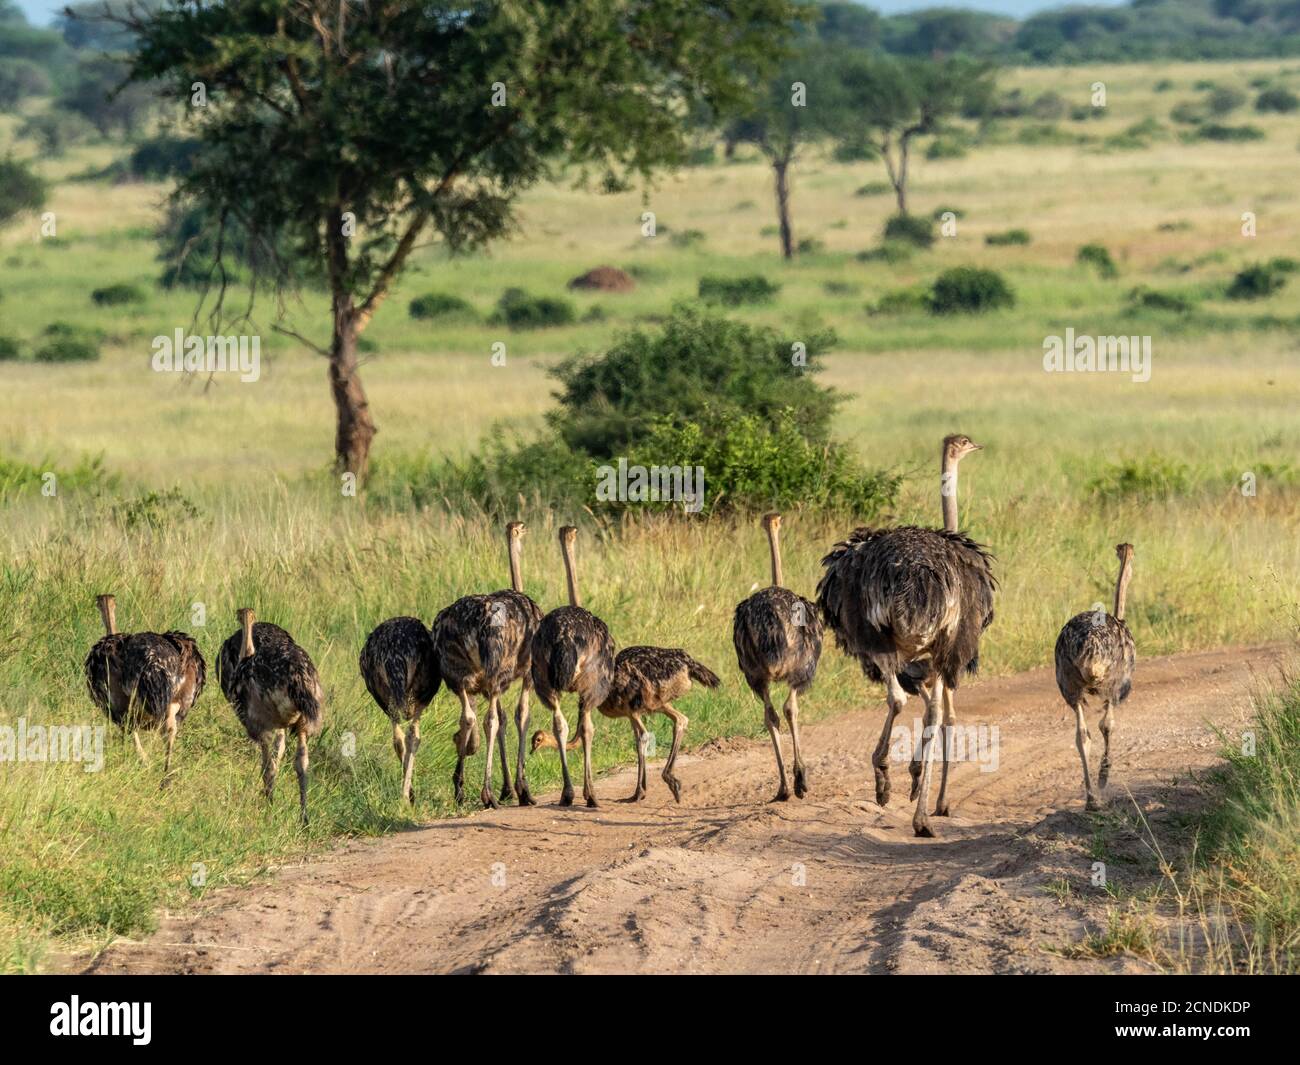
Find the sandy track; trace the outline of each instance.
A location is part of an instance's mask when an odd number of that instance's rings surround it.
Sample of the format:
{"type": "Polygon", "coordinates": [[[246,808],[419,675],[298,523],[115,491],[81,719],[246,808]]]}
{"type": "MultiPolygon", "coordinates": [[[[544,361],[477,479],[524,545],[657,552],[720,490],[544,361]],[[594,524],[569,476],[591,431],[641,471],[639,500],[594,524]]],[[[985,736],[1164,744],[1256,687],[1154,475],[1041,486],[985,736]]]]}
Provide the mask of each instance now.
{"type": "MultiPolygon", "coordinates": [[[[753,741],[718,741],[678,764],[685,787],[683,805],[674,805],[653,764],[649,799],[633,807],[613,801],[633,790],[631,772],[598,779],[599,810],[557,808],[551,795],[535,808],[485,812],[346,847],[248,887],[218,892],[188,913],[166,915],[156,934],[141,942],[119,941],[88,965],[90,972],[977,972],[1136,971],[1135,959],[1067,960],[1053,947],[1076,941],[1102,910],[1106,898],[1088,886],[1097,822],[1082,813],[1082,785],[1071,720],[1046,669],[962,687],[957,702],[959,721],[999,728],[999,769],[989,773],[968,762],[954,767],[952,817],[934,819],[938,840],[913,839],[906,764],[893,767],[894,798],[886,810],[874,805],[869,756],[884,717],[875,690],[866,709],[841,714],[803,730],[812,794],[803,801],[767,803],[776,788],[770,745],[753,741]],[[1065,899],[1043,888],[1063,881],[1073,889],[1065,899]]],[[[1251,687],[1275,675],[1281,648],[1227,649],[1139,661],[1135,691],[1118,715],[1109,797],[1116,812],[1133,810],[1129,791],[1152,822],[1183,798],[1176,779],[1214,762],[1218,743],[1209,722],[1231,730],[1249,716],[1251,687]]],[[[1112,863],[1111,878],[1150,876],[1135,859],[1112,863]]]]}

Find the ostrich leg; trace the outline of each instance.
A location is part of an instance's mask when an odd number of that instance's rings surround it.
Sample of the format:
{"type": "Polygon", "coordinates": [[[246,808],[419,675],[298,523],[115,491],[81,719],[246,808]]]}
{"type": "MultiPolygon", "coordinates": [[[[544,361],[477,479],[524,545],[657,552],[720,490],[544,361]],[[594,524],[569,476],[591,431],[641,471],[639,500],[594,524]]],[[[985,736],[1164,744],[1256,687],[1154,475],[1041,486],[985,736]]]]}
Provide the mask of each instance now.
{"type": "Polygon", "coordinates": [[[521,806],[531,806],[536,804],[531,795],[527,785],[525,767],[527,733],[530,715],[529,700],[529,691],[526,680],[521,688],[515,716],[518,733],[518,753],[516,766],[515,791],[517,802],[521,806]]]}
{"type": "Polygon", "coordinates": [[[585,695],[581,695],[579,706],[579,734],[582,741],[583,753],[584,797],[588,808],[596,808],[598,804],[594,791],[592,765],[592,746],[594,738],[594,727],[592,719],[592,708],[585,695]]]}
{"type": "Polygon", "coordinates": [[[392,745],[404,773],[405,767],[405,754],[406,746],[405,737],[400,722],[394,720],[392,726],[392,745]]]}
{"type": "MultiPolygon", "coordinates": [[[[420,718],[417,712],[413,717],[408,728],[406,739],[403,750],[403,772],[402,795],[409,802],[414,804],[413,787],[413,773],[416,753],[421,743],[419,727],[420,718]]],[[[395,725],[395,734],[400,736],[400,729],[395,725]]]]}
{"type": "Polygon", "coordinates": [[[1110,769],[1110,744],[1114,717],[1112,704],[1108,700],[1104,705],[1103,714],[1099,724],[1104,740],[1104,751],[1099,769],[1097,781],[1099,789],[1104,789],[1107,783],[1110,769]]]}
{"type": "Polygon", "coordinates": [[[1101,809],[1093,790],[1089,766],[1089,758],[1091,743],[1089,733],[1084,715],[1083,702],[1077,702],[1074,707],[1076,715],[1076,741],[1081,759],[1085,786],[1086,800],[1085,808],[1089,811],[1096,811],[1101,809]]]}
{"type": "MultiPolygon", "coordinates": [[[[919,756],[923,737],[917,737],[913,750],[913,756],[909,766],[909,771],[911,775],[911,787],[908,801],[914,801],[918,794],[921,770],[921,764],[919,756]]],[[[927,685],[921,684],[921,693],[928,707],[931,694],[930,689],[927,685]]]]}
{"type": "Polygon", "coordinates": [[[295,764],[299,785],[301,821],[304,828],[309,825],[307,802],[308,772],[309,759],[308,754],[307,736],[305,729],[299,728],[298,733],[298,743],[295,764]]]}
{"type": "Polygon", "coordinates": [[[638,767],[636,784],[634,792],[629,797],[617,801],[624,803],[632,803],[642,800],[646,793],[646,747],[645,743],[647,731],[639,716],[634,714],[628,719],[634,735],[634,741],[637,752],[638,767]]]}
{"type": "Polygon", "coordinates": [[[772,740],[778,771],[779,789],[772,802],[787,801],[790,797],[780,739],[780,719],[771,701],[770,689],[765,686],[762,695],[765,711],[765,723],[772,740]]]}
{"type": "Polygon", "coordinates": [[[455,742],[457,753],[457,761],[452,778],[455,800],[458,805],[464,802],[463,780],[464,776],[464,763],[466,758],[476,753],[478,745],[478,726],[472,698],[466,690],[458,693],[462,706],[462,710],[455,742]]]}
{"type": "Polygon", "coordinates": [[[568,725],[561,708],[559,694],[552,694],[554,702],[550,704],[552,715],[553,732],[557,745],[562,769],[563,787],[559,806],[572,806],[574,799],[574,791],[567,761],[568,725]]]}
{"type": "Polygon", "coordinates": [[[672,791],[675,801],[681,802],[681,784],[674,772],[675,762],[683,735],[689,723],[688,718],[669,704],[665,704],[663,712],[669,716],[673,723],[673,736],[670,751],[662,773],[662,778],[672,791]]]}
{"type": "Polygon", "coordinates": [[[918,800],[913,819],[914,834],[918,837],[931,838],[935,835],[930,826],[927,813],[934,755],[935,736],[942,709],[944,686],[943,677],[935,676],[932,687],[928,693],[923,734],[918,800]]]}
{"type": "Polygon", "coordinates": [[[944,687],[943,696],[942,745],[942,767],[939,793],[934,811],[934,816],[950,816],[946,794],[950,764],[950,760],[955,742],[955,730],[956,720],[952,689],[944,687]]]}
{"type": "Polygon", "coordinates": [[[808,791],[805,766],[802,759],[798,725],[798,695],[793,687],[789,689],[787,700],[784,706],[784,713],[792,735],[794,791],[797,797],[804,798],[808,791]]]}
{"type": "Polygon", "coordinates": [[[179,708],[176,703],[171,703],[167,708],[166,716],[163,729],[165,742],[165,754],[164,773],[160,786],[160,790],[166,789],[170,782],[172,753],[177,733],[177,712],[179,708]]]}
{"type": "Polygon", "coordinates": [[[507,746],[508,726],[508,716],[498,697],[497,710],[498,725],[497,738],[503,781],[499,798],[501,802],[506,802],[513,796],[508,769],[508,750],[507,746]]]}
{"type": "Polygon", "coordinates": [[[492,769],[498,731],[502,716],[498,696],[492,695],[490,699],[485,719],[486,734],[483,784],[480,797],[485,808],[497,809],[498,805],[492,791],[492,769]]]}
{"type": "Polygon", "coordinates": [[[273,793],[278,767],[278,761],[272,749],[273,740],[272,733],[268,731],[261,734],[258,741],[260,747],[264,796],[269,803],[273,798],[273,793]]]}
{"type": "Polygon", "coordinates": [[[874,769],[877,804],[884,807],[890,799],[889,756],[894,721],[908,699],[895,675],[890,674],[887,683],[887,699],[888,709],[881,736],[873,755],[872,762],[874,769]]]}

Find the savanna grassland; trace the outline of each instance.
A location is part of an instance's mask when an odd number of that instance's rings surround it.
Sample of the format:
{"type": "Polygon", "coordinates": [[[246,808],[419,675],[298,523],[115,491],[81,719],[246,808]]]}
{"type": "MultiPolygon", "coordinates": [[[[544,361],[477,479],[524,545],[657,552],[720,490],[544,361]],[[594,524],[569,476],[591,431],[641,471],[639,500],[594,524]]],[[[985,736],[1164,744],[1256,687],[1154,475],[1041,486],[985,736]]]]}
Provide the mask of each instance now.
{"type": "MultiPolygon", "coordinates": [[[[188,380],[149,371],[150,338],[191,324],[195,294],[158,289],[153,233],[165,187],[85,179],[121,153],[101,144],[43,162],[59,235],[41,240],[31,217],[0,232],[0,333],[31,341],[56,320],[105,331],[103,356],[95,363],[0,362],[0,708],[7,723],[96,723],[80,663],[100,629],[93,596],[115,592],[121,628],[194,631],[209,661],[211,685],[181,730],[178,779],[160,794],[161,750],[153,739],[149,766],[110,734],[103,773],[68,765],[5,765],[0,780],[0,969],[36,969],[51,952],[145,930],[157,909],[346,835],[379,832],[450,811],[452,700],[443,692],[426,715],[414,811],[401,807],[388,726],[357,676],[356,657],[367,631],[394,613],[431,617],[455,597],[506,583],[501,529],[464,500],[406,506],[392,481],[411,459],[471,453],[486,435],[534,433],[551,402],[548,369],[577,350],[600,350],[626,329],[650,329],[706,275],[762,274],[783,286],[772,304],[728,312],[762,323],[838,333],[821,378],[845,393],[835,429],[869,465],[905,475],[887,520],[938,523],[937,450],[944,433],[963,430],[986,447],[962,466],[961,524],[997,552],[1002,587],[980,664],[1000,674],[1046,664],[1062,620],[1109,597],[1115,542],[1137,545],[1129,621],[1143,655],[1294,637],[1300,584],[1300,275],[1266,300],[1230,301],[1224,291],[1238,269],[1300,248],[1300,115],[1235,115],[1266,135],[1249,143],[1186,142],[1168,112],[1206,79],[1245,90],[1262,76],[1300,91],[1300,65],[1263,61],[1007,71],[1002,86],[1088,106],[1094,81],[1107,86],[1102,117],[1002,120],[964,158],[914,160],[913,211],[959,210],[957,233],[901,262],[861,261],[893,207],[880,162],[841,163],[810,149],[793,169],[795,237],[819,243],[791,264],[779,259],[768,168],[752,153],[682,170],[643,192],[603,196],[562,181],[527,194],[514,239],[462,260],[425,248],[370,328],[363,376],[380,431],[374,450],[374,496],[346,497],[329,469],[334,421],[322,359],[271,329],[272,306],[255,307],[264,360],[259,382],[188,380]],[[256,758],[216,687],[211,664],[241,605],[290,629],[322,669],[328,724],[313,753],[313,826],[304,834],[286,793],[269,814],[256,787],[256,758]],[[633,273],[634,293],[573,294],[577,324],[516,334],[486,321],[433,324],[408,317],[409,300],[434,290],[467,298],[485,318],[507,287],[560,297],[569,279],[604,262],[633,273]],[[999,269],[1017,294],[1015,308],[973,317],[874,311],[881,298],[966,263],[999,269]],[[1152,336],[1152,379],[1044,373],[1042,339],[1065,332],[1152,336]],[[125,309],[96,307],[89,291],[116,281],[141,285],[147,301],[125,309]],[[1135,307],[1128,294],[1137,286],[1185,297],[1190,311],[1135,307]],[[1085,243],[1105,244],[1119,269],[1107,279],[1074,258],[1085,243]],[[986,246],[984,236],[1016,228],[1030,232],[1029,245],[986,246]],[[642,238],[641,213],[655,212],[659,235],[642,238]],[[1257,237],[1241,235],[1245,211],[1257,214],[1257,237]],[[44,472],[56,473],[58,494],[42,495],[44,472]],[[506,365],[491,365],[495,341],[507,344],[506,365]]],[[[726,520],[605,522],[524,498],[526,590],[547,610],[564,598],[554,528],[576,519],[584,603],[606,620],[618,642],[683,645],[724,676],[721,691],[690,695],[688,748],[718,735],[761,733],[761,713],[733,665],[731,610],[768,571],[758,527],[726,520]]],[[[786,583],[811,594],[823,552],[853,518],[786,514],[786,583]]],[[[805,711],[818,716],[870,699],[847,661],[830,650],[805,711]]],[[[308,292],[286,309],[293,330],[324,340],[324,298],[308,292]]],[[[605,721],[596,727],[599,765],[632,758],[630,732],[605,721]]],[[[559,778],[553,758],[530,762],[536,792],[559,778]]],[[[27,153],[3,115],[0,142],[27,153]]]]}

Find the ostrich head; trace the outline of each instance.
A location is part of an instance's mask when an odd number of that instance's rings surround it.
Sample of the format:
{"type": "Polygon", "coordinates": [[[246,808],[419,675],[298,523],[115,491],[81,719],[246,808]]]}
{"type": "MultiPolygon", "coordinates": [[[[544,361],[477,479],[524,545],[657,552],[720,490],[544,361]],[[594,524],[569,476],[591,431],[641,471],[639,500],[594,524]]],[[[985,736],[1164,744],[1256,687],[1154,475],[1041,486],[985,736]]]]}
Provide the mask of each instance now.
{"type": "Polygon", "coordinates": [[[780,513],[772,512],[764,515],[762,519],[762,523],[765,530],[779,530],[782,521],[782,517],[780,513]]]}
{"type": "Polygon", "coordinates": [[[964,434],[950,434],[943,439],[943,455],[945,460],[954,464],[962,459],[966,455],[974,451],[982,449],[982,445],[977,444],[964,434]]]}
{"type": "Polygon", "coordinates": [[[253,627],[255,620],[254,611],[250,608],[239,608],[237,612],[237,617],[242,633],[242,639],[240,655],[240,661],[254,654],[253,633],[253,627]]]}
{"type": "Polygon", "coordinates": [[[107,634],[112,635],[117,633],[115,618],[115,597],[110,594],[101,594],[95,599],[107,634]]]}
{"type": "Polygon", "coordinates": [[[530,746],[530,753],[534,753],[541,748],[545,746],[556,746],[554,739],[549,734],[542,730],[536,730],[532,736],[530,746]]]}
{"type": "Polygon", "coordinates": [[[525,522],[519,521],[512,521],[507,524],[506,528],[507,536],[511,542],[517,542],[522,538],[526,530],[525,522]]]}

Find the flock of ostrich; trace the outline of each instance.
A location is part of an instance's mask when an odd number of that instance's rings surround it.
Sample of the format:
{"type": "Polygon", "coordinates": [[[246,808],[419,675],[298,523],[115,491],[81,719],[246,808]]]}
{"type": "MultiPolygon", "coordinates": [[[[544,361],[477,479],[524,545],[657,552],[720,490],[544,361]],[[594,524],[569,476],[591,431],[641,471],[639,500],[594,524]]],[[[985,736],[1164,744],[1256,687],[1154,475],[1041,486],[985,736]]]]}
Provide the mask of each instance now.
{"type": "MultiPolygon", "coordinates": [[[[679,803],[683,787],[673,771],[688,720],[673,704],[697,684],[716,689],[720,678],[684,650],[636,645],[617,652],[606,623],[581,605],[575,556],[576,528],[559,529],[569,602],[545,614],[523,591],[521,560],[523,522],[506,525],[511,588],[461,597],[439,613],[430,628],[414,616],[390,618],[371,631],[359,656],[360,671],[368,690],[392,723],[392,743],[401,767],[403,798],[411,802],[421,716],[443,683],[461,702],[453,780],[456,802],[464,802],[464,763],[486,741],[480,802],[497,808],[493,787],[494,750],[501,756],[501,799],[535,806],[527,784],[526,754],[544,747],[557,750],[564,778],[560,806],[575,802],[567,754],[581,744],[585,804],[597,807],[592,770],[593,712],[630,722],[639,761],[633,803],[646,795],[648,738],[643,716],[661,712],[672,721],[673,738],[661,775],[679,803]],[[507,717],[501,700],[516,682],[521,686],[515,716],[518,743],[513,783],[509,772],[507,717]],[[551,712],[551,730],[527,737],[532,691],[551,712]],[[572,740],[561,702],[569,692],[578,696],[577,734],[572,740]],[[475,707],[479,699],[487,703],[481,729],[475,707]]],[[[813,685],[826,627],[869,679],[885,686],[888,710],[873,758],[876,802],[884,807],[890,798],[889,764],[892,730],[910,693],[925,700],[924,730],[910,763],[914,834],[931,838],[930,818],[949,815],[947,791],[956,720],[954,694],[963,676],[977,671],[980,639],[992,620],[996,582],[989,550],[958,530],[957,477],[960,460],[981,446],[958,433],[943,440],[941,466],[942,527],[857,528],[826,555],[814,601],[783,586],[778,513],[763,516],[771,557],[771,584],[748,597],[735,609],[733,636],[740,672],[763,705],[780,783],[774,801],[789,800],[790,789],[772,688],[782,684],[789,690],[782,710],[791,735],[793,792],[802,799],[809,791],[799,734],[799,698],[813,685]],[[932,815],[929,800],[936,739],[941,753],[940,783],[932,815]]],[[[248,735],[260,748],[264,793],[270,801],[289,733],[295,735],[301,821],[308,823],[308,740],[321,729],[324,699],[318,673],[309,655],[285,629],[238,610],[239,629],[223,642],[217,659],[219,685],[248,735]]],[[[91,699],[140,746],[139,729],[160,730],[166,750],[162,787],[170,782],[176,732],[205,687],[206,665],[194,639],[183,632],[118,633],[113,595],[97,599],[106,632],[84,661],[91,699]]],[[[1114,708],[1131,690],[1136,648],[1123,616],[1134,548],[1125,542],[1115,548],[1120,562],[1112,615],[1095,608],[1067,621],[1055,645],[1056,681],[1074,713],[1088,810],[1096,810],[1109,773],[1114,708]],[[1094,785],[1085,705],[1099,704],[1104,751],[1094,785]]]]}

